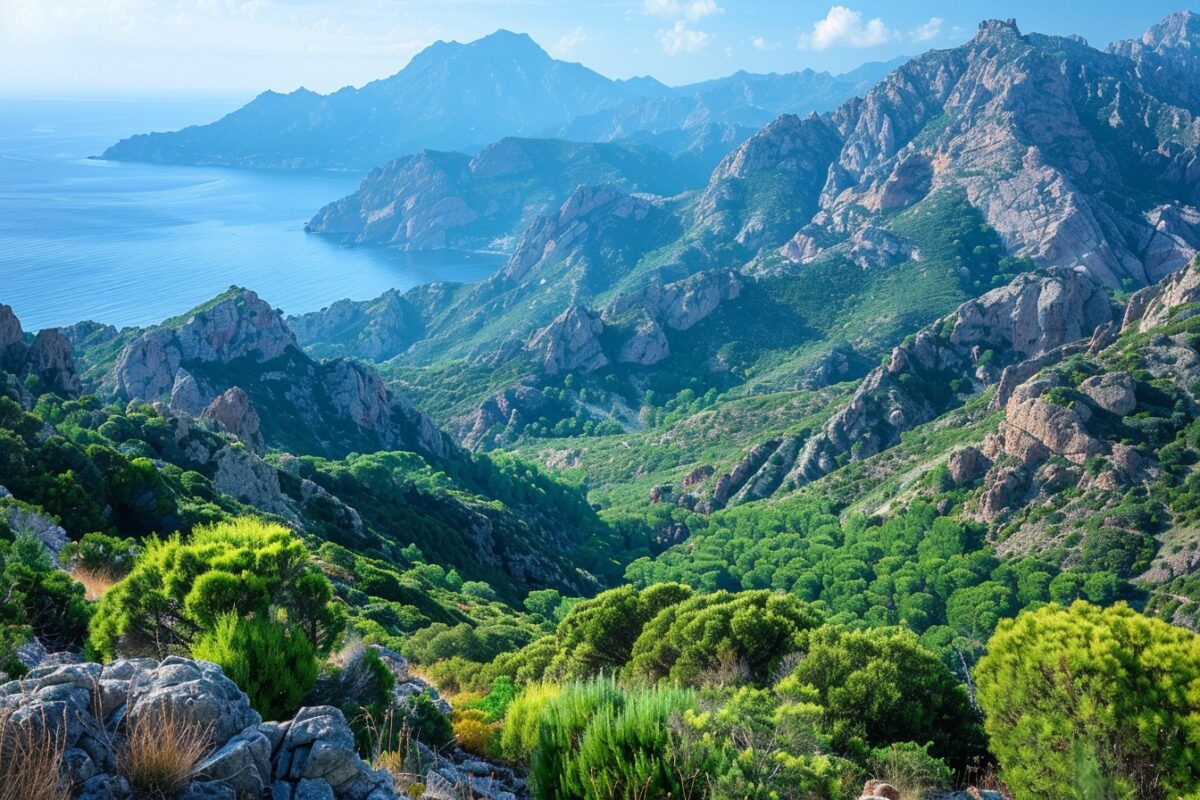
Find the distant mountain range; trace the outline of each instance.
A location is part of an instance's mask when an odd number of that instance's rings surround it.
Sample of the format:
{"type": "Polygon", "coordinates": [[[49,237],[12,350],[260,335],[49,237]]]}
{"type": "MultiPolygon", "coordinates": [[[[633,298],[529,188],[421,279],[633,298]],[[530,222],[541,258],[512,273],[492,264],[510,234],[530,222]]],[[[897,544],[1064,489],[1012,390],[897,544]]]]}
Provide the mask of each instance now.
{"type": "MultiPolygon", "coordinates": [[[[568,373],[595,375],[607,399],[584,403],[586,414],[638,428],[641,392],[772,391],[824,386],[864,376],[898,342],[986,291],[1051,266],[1073,268],[1110,293],[1151,285],[1191,261],[1200,246],[1200,138],[1195,88],[1200,69],[1200,17],[1183,12],[1167,18],[1139,39],[1096,50],[1078,38],[1023,34],[1012,20],[984,22],[973,40],[957,48],[927,53],[900,66],[869,92],[824,115],[782,115],[724,158],[701,190],[669,198],[630,194],[612,186],[580,188],[525,230],[505,268],[476,285],[424,287],[364,304],[341,304],[294,321],[300,343],[323,355],[355,355],[385,362],[435,418],[474,446],[506,446],[528,429],[554,428],[556,411],[541,393],[568,373]]],[[[1044,303],[1024,304],[1017,316],[1050,313],[1044,303]]]]}
{"type": "Polygon", "coordinates": [[[895,63],[865,66],[842,77],[807,71],[780,75],[738,74],[722,79],[672,89],[649,77],[613,81],[581,65],[553,59],[528,36],[502,30],[472,43],[438,42],[418,54],[401,72],[358,88],[347,87],[326,96],[303,89],[287,94],[266,92],[242,108],[213,123],[173,132],[135,135],[116,144],[104,152],[104,159],[264,168],[364,170],[425,149],[475,151],[506,136],[555,137],[584,141],[633,140],[657,145],[673,153],[703,152],[713,162],[760,126],[779,114],[829,110],[886,74],[895,63]]]}

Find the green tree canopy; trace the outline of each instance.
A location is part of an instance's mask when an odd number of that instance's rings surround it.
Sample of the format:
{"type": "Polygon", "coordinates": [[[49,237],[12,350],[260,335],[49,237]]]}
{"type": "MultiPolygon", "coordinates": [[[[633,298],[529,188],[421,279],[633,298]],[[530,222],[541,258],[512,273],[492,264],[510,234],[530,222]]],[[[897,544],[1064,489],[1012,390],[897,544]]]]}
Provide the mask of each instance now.
{"type": "Polygon", "coordinates": [[[108,660],[119,654],[164,656],[176,652],[187,652],[197,637],[214,629],[219,619],[228,614],[281,620],[306,636],[317,653],[328,653],[344,628],[344,609],[334,601],[332,586],[312,562],[305,545],[285,528],[252,518],[241,518],[208,527],[197,528],[186,541],[179,536],[149,540],[130,573],[104,595],[91,622],[90,643],[96,654],[108,660]]]}
{"type": "Polygon", "coordinates": [[[992,751],[1002,765],[1002,776],[1019,800],[1027,798],[1094,796],[1159,800],[1196,797],[1200,780],[1200,635],[1139,614],[1123,604],[1104,609],[1079,601],[1067,608],[1054,604],[1001,623],[975,673],[992,751]]]}

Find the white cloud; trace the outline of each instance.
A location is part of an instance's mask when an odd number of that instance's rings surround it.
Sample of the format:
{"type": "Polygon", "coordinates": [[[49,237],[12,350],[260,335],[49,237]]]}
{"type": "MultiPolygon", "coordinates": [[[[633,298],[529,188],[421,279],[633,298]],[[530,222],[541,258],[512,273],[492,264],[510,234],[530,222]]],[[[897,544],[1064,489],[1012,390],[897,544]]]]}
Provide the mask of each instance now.
{"type": "Polygon", "coordinates": [[[672,28],[659,30],[656,35],[660,42],[663,50],[667,55],[674,56],[682,53],[703,51],[711,43],[713,36],[706,32],[688,28],[684,20],[678,20],[672,28]]]}
{"type": "Polygon", "coordinates": [[[643,9],[645,15],[667,19],[683,19],[695,21],[724,11],[717,5],[716,0],[644,0],[643,9]]]}
{"type": "Polygon", "coordinates": [[[858,48],[866,48],[878,46],[898,37],[897,33],[888,27],[880,17],[865,21],[862,13],[843,6],[832,6],[825,18],[814,23],[811,33],[802,34],[798,45],[803,49],[823,51],[831,47],[840,45],[858,48]]]}
{"type": "Polygon", "coordinates": [[[754,49],[763,52],[769,52],[775,50],[780,46],[780,42],[773,42],[769,41],[763,37],[754,37],[751,42],[754,49]]]}
{"type": "Polygon", "coordinates": [[[568,55],[580,45],[591,39],[583,27],[577,27],[566,33],[550,48],[550,54],[557,58],[561,58],[568,55]]]}
{"type": "Polygon", "coordinates": [[[914,42],[924,42],[932,40],[938,37],[941,33],[944,22],[942,18],[934,16],[927,22],[918,26],[909,33],[910,39],[914,42]]]}

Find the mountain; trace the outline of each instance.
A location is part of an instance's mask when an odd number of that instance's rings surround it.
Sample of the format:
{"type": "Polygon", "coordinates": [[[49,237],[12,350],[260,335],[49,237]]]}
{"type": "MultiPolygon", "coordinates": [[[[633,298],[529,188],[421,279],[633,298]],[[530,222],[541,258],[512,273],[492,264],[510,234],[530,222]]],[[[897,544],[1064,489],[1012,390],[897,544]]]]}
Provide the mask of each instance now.
{"type": "MultiPolygon", "coordinates": [[[[864,377],[903,340],[992,289],[1051,268],[1068,268],[1105,293],[1154,283],[1190,261],[1200,241],[1190,220],[1198,219],[1194,114],[1165,75],[1188,64],[1190,16],[1164,22],[1143,38],[1153,45],[1136,57],[1095,50],[1076,38],[1023,35],[1012,21],[985,22],[970,43],[908,60],[867,93],[826,115],[778,117],[721,161],[702,190],[667,200],[623,195],[615,189],[586,188],[529,226],[505,268],[481,285],[421,288],[383,302],[336,307],[298,319],[302,345],[320,353],[366,356],[381,362],[417,403],[471,447],[505,447],[590,429],[641,437],[649,420],[694,402],[711,392],[738,402],[750,396],[813,390],[864,377]],[[380,347],[380,331],[394,334],[380,347]]],[[[789,432],[796,440],[775,458],[776,442],[764,457],[792,464],[833,411],[789,432]]],[[[848,455],[840,444],[824,456],[814,452],[810,481],[848,455]]],[[[829,441],[855,440],[858,423],[828,434],[829,441]]],[[[896,412],[926,418],[937,409],[901,404],[896,412]]],[[[757,440],[748,431],[742,452],[779,437],[774,431],[757,440]]],[[[873,405],[864,416],[870,426],[882,412],[873,405]]]]}
{"type": "Polygon", "coordinates": [[[365,170],[425,149],[471,152],[506,137],[564,138],[576,141],[632,140],[658,145],[675,154],[687,152],[709,167],[762,123],[783,111],[826,110],[865,88],[887,65],[868,65],[839,78],[809,71],[785,75],[738,75],[674,89],[648,77],[612,81],[578,64],[554,60],[526,35],[502,30],[468,44],[440,41],[422,51],[400,72],[359,88],[347,87],[325,96],[302,88],[286,95],[268,91],[216,122],[175,132],[138,134],[107,148],[104,159],[261,168],[365,170]]]}
{"type": "Polygon", "coordinates": [[[326,96],[303,89],[284,95],[267,91],[242,108],[213,123],[176,132],[137,135],[111,146],[103,155],[106,159],[211,165],[305,169],[316,168],[363,170],[425,148],[471,150],[506,136],[534,134],[578,116],[620,104],[645,88],[645,83],[618,84],[580,65],[554,60],[525,35],[502,30],[469,44],[440,41],[422,51],[400,72],[357,89],[349,86],[326,96]]]}
{"type": "MultiPolygon", "coordinates": [[[[316,361],[300,350],[281,313],[250,291],[235,288],[184,315],[147,329],[127,329],[112,336],[87,336],[78,355],[60,334],[70,374],[82,374],[72,394],[89,393],[112,403],[85,424],[102,429],[104,442],[161,461],[169,481],[136,502],[136,530],[169,530],[184,523],[184,507],[211,501],[227,509],[251,508],[321,533],[322,538],[385,558],[391,546],[418,545],[426,554],[511,596],[545,585],[581,592],[614,565],[604,556],[583,555],[611,534],[577,492],[518,462],[482,459],[462,449],[370,367],[347,359],[316,361]]],[[[104,530],[108,521],[98,510],[89,530],[104,530]]],[[[32,489],[17,498],[34,502],[46,497],[32,489]]],[[[62,371],[41,372],[44,387],[62,371]]],[[[76,537],[72,515],[63,522],[76,537]]],[[[91,476],[95,468],[78,466],[91,476]]],[[[17,494],[17,483],[4,481],[17,494]]]]}
{"type": "Polygon", "coordinates": [[[742,71],[723,78],[677,87],[666,93],[651,95],[574,119],[549,133],[555,136],[578,141],[617,141],[626,139],[654,144],[674,153],[687,152],[712,159],[712,163],[754,132],[782,113],[803,114],[830,111],[851,97],[863,94],[882,78],[909,59],[901,57],[887,62],[870,62],[851,72],[836,76],[811,70],[782,74],[755,74],[742,71]]]}
{"type": "Polygon", "coordinates": [[[512,250],[518,236],[535,218],[559,207],[578,186],[607,184],[625,191],[672,195],[703,184],[708,172],[695,158],[672,157],[648,145],[574,143],[557,140],[507,138],[483,148],[474,158],[458,153],[427,151],[397,159],[369,173],[355,193],[325,207],[308,223],[306,230],[357,243],[380,244],[415,250],[442,248],[512,250]]]}
{"type": "MultiPolygon", "coordinates": [[[[1194,80],[1192,29],[1184,25],[1178,38],[1148,32],[1147,37],[1171,57],[1136,47],[1136,57],[1094,50],[1077,38],[1023,35],[1012,20],[985,22],[971,42],[953,50],[930,52],[901,66],[861,100],[852,100],[830,115],[806,119],[786,117],[765,129],[719,166],[698,210],[698,225],[716,238],[733,238],[762,253],[764,268],[809,265],[826,253],[853,250],[861,237],[879,238],[895,214],[945,193],[959,193],[998,234],[1008,255],[1042,265],[1080,263],[1108,287],[1145,285],[1186,264],[1200,243],[1196,236],[1195,115],[1200,108],[1178,88],[1194,80]],[[780,241],[778,222],[762,204],[759,186],[784,182],[803,219],[788,241],[780,241]],[[808,158],[782,177],[768,154],[805,146],[808,158]],[[807,146],[816,136],[825,143],[818,151],[807,146]],[[770,216],[775,229],[763,229],[763,216],[770,216]]],[[[889,246],[897,255],[905,252],[903,240],[889,246]]]]}

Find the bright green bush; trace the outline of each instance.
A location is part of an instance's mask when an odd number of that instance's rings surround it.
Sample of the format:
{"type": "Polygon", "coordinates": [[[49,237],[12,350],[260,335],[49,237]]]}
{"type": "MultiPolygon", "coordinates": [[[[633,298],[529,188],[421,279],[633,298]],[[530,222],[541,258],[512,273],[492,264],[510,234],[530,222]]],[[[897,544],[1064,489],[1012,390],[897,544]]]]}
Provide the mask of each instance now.
{"type": "Polygon", "coordinates": [[[538,743],[533,755],[531,777],[534,795],[541,800],[630,800],[649,797],[696,798],[703,797],[705,764],[686,757],[674,728],[682,724],[683,713],[695,706],[695,698],[691,692],[673,689],[636,689],[624,691],[609,679],[596,679],[587,683],[567,685],[560,696],[549,702],[543,714],[538,743]]]}
{"type": "Polygon", "coordinates": [[[1129,797],[1141,800],[1196,798],[1200,780],[1200,636],[1137,613],[1123,604],[1104,609],[1078,601],[1067,609],[1054,604],[1001,623],[975,673],[991,746],[1002,767],[1002,776],[1019,800],[1053,797],[1129,797]]]}
{"type": "Polygon", "coordinates": [[[245,618],[230,614],[220,618],[214,628],[200,637],[192,646],[193,657],[216,663],[248,696],[252,705],[266,720],[277,720],[290,718],[313,687],[318,676],[319,666],[312,644],[297,628],[258,618],[245,618]]]}
{"type": "Polygon", "coordinates": [[[632,677],[651,683],[667,679],[677,684],[696,685],[707,682],[747,678],[758,683],[766,681],[772,669],[783,656],[797,651],[797,635],[820,624],[820,614],[807,603],[794,596],[764,590],[734,594],[723,592],[699,596],[664,609],[646,625],[633,647],[627,671],[632,677]]]}
{"type": "Polygon", "coordinates": [[[558,679],[585,678],[605,673],[613,674],[624,667],[644,626],[663,609],[688,599],[692,593],[690,589],[677,584],[657,584],[641,590],[628,585],[602,593],[573,607],[558,626],[555,639],[555,653],[547,669],[547,676],[558,679]]]}
{"type": "Polygon", "coordinates": [[[966,692],[936,655],[920,645],[914,633],[904,629],[847,630],[827,625],[802,636],[802,655],[789,679],[815,691],[816,702],[824,709],[825,724],[831,734],[834,751],[860,758],[866,756],[867,749],[905,740],[932,744],[931,753],[958,766],[982,752],[982,734],[966,692]]]}
{"type": "Polygon", "coordinates": [[[283,620],[303,633],[319,656],[328,652],[344,630],[344,610],[334,600],[331,582],[314,566],[303,543],[284,528],[252,518],[241,518],[209,527],[197,528],[187,541],[178,536],[149,540],[129,575],[111,588],[99,603],[91,625],[89,641],[94,653],[107,661],[118,654],[158,656],[188,652],[196,638],[215,629],[218,619],[228,614],[283,620]]]}
{"type": "Polygon", "coordinates": [[[557,684],[529,684],[510,704],[505,715],[500,740],[501,755],[511,763],[525,764],[529,762],[538,743],[541,720],[549,703],[558,697],[562,688],[557,684]]]}

